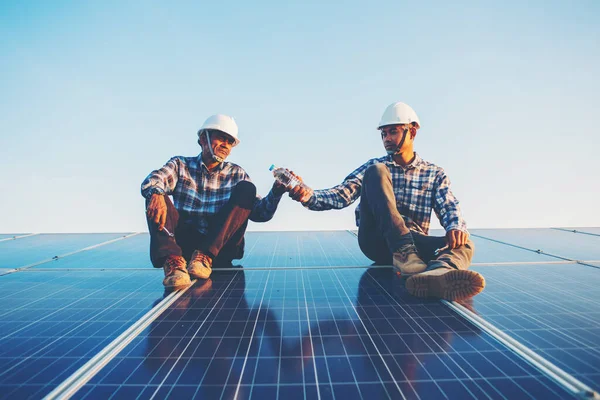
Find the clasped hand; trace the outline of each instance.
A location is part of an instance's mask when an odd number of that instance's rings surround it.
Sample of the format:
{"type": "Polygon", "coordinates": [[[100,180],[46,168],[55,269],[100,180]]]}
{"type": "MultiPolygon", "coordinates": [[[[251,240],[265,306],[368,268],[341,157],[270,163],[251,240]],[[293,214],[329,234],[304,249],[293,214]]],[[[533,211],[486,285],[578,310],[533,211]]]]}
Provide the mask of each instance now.
{"type": "MultiPolygon", "coordinates": [[[[283,193],[288,192],[290,197],[294,200],[303,203],[307,201],[311,198],[313,194],[313,190],[309,187],[304,184],[298,185],[292,188],[286,186],[275,180],[272,191],[276,195],[283,195],[283,193]]],[[[301,177],[297,175],[292,171],[288,170],[288,172],[294,176],[299,182],[304,183],[301,177]]]]}
{"type": "Polygon", "coordinates": [[[447,232],[446,235],[446,239],[449,249],[454,249],[466,244],[470,235],[466,232],[454,229],[447,232]]]}

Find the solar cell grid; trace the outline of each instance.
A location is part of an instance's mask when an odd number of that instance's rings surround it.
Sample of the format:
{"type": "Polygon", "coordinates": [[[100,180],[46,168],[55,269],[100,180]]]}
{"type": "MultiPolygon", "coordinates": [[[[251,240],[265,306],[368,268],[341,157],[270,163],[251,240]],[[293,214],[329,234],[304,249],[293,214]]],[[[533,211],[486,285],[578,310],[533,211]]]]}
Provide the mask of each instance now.
{"type": "Polygon", "coordinates": [[[152,269],[149,254],[149,234],[139,234],[79,253],[73,254],[50,263],[46,263],[33,267],[35,269],[47,269],[51,268],[70,269],[82,269],[86,268],[95,269],[131,269],[135,268],[146,269],[152,269]]]}
{"type": "Polygon", "coordinates": [[[470,239],[472,240],[475,246],[475,253],[472,262],[475,263],[506,263],[529,262],[554,262],[558,259],[544,254],[539,254],[532,251],[528,251],[524,249],[514,247],[473,236],[470,239]]]}
{"type": "Polygon", "coordinates": [[[194,287],[93,379],[76,397],[95,397],[107,391],[118,395],[133,392],[143,398],[188,395],[208,396],[229,398],[237,392],[238,398],[262,398],[266,395],[283,396],[293,390],[299,396],[330,398],[360,398],[376,392],[387,398],[416,398],[435,393],[443,393],[451,398],[464,398],[465,393],[472,398],[508,398],[516,393],[532,393],[532,389],[547,391],[549,398],[565,398],[569,395],[515,355],[438,303],[417,301],[398,288],[389,269],[349,270],[239,271],[228,281],[226,276],[215,272],[209,287],[194,287]],[[427,310],[426,316],[417,316],[421,310],[427,310]]]}
{"type": "Polygon", "coordinates": [[[153,272],[116,272],[111,274],[99,272],[48,272],[28,273],[22,272],[5,276],[0,279],[0,296],[4,306],[0,312],[0,398],[39,398],[51,390],[99,351],[145,312],[152,307],[156,300],[162,298],[162,288],[155,283],[160,276],[153,272]]]}
{"type": "Polygon", "coordinates": [[[333,265],[338,266],[368,266],[373,262],[364,256],[356,244],[356,238],[344,231],[323,231],[321,232],[250,232],[247,236],[247,244],[245,256],[238,262],[246,268],[273,266],[271,267],[308,267],[333,265]],[[326,247],[322,247],[325,242],[326,247]]]}
{"type": "Polygon", "coordinates": [[[597,288],[600,283],[600,271],[590,267],[574,264],[562,265],[482,267],[477,270],[484,274],[489,285],[482,294],[474,298],[471,306],[478,314],[535,351],[593,388],[600,387],[600,297],[600,293],[597,288]]]}
{"type": "Polygon", "coordinates": [[[0,268],[17,268],[45,260],[87,247],[124,236],[122,233],[108,233],[104,234],[43,234],[21,238],[22,239],[4,241],[0,242],[0,268]]]}
{"type": "Polygon", "coordinates": [[[520,246],[533,250],[541,250],[546,253],[575,260],[600,260],[600,237],[591,235],[576,234],[564,231],[552,229],[476,229],[471,231],[471,234],[520,246]]]}
{"type": "MultiPolygon", "coordinates": [[[[423,301],[409,296],[390,268],[365,268],[371,264],[358,249],[356,237],[344,231],[324,232],[248,232],[246,254],[238,271],[215,271],[211,280],[190,288],[76,394],[75,398],[187,397],[230,398],[392,398],[568,398],[572,395],[487,334],[437,301],[423,301]],[[320,268],[342,266],[363,268],[320,268]]],[[[50,391],[162,299],[161,271],[149,268],[148,234],[141,234],[0,278],[0,298],[5,306],[0,315],[0,398],[37,398],[50,391]],[[138,272],[131,268],[148,268],[138,272]]],[[[477,251],[474,262],[518,264],[477,268],[487,277],[488,288],[466,305],[592,387],[598,387],[600,376],[599,317],[597,286],[598,269],[575,264],[531,265],[555,258],[475,236],[477,251]]],[[[520,230],[509,237],[518,239],[517,246],[527,247],[541,239],[550,248],[580,250],[576,259],[587,259],[595,236],[556,230],[520,230]],[[552,232],[584,238],[580,249],[554,241],[552,232]]],[[[33,252],[23,245],[5,247],[14,259],[24,254],[40,262],[42,254],[76,251],[91,245],[89,236],[62,241],[67,235],[48,235],[37,242],[33,252]]],[[[0,242],[0,246],[38,237],[30,237],[0,242]]]]}

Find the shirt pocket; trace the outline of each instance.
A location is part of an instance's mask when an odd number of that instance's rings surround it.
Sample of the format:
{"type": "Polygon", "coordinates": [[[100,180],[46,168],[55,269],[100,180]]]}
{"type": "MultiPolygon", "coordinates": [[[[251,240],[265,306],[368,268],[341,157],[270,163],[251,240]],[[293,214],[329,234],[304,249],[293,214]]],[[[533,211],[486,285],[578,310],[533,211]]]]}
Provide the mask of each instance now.
{"type": "Polygon", "coordinates": [[[409,210],[414,211],[426,211],[432,207],[433,191],[433,183],[428,181],[411,181],[408,186],[408,191],[406,200],[409,210]]]}

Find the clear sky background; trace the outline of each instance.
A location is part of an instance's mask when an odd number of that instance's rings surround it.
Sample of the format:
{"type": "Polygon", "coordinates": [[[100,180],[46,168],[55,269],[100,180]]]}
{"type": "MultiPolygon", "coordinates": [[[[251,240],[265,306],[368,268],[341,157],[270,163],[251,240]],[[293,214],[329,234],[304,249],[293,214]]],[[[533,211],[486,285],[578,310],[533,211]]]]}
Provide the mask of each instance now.
{"type": "MultiPolygon", "coordinates": [[[[244,167],[264,196],[271,186],[270,163],[290,167],[315,189],[331,187],[368,159],[385,154],[376,126],[385,107],[396,100],[409,103],[423,122],[414,147],[424,159],[445,167],[470,228],[600,226],[599,132],[600,96],[600,1],[360,1],[251,1],[0,1],[0,161],[2,168],[0,233],[146,231],[140,183],[151,170],[161,167],[172,155],[197,155],[196,132],[208,115],[221,112],[237,118],[241,142],[228,159],[244,167]]],[[[272,222],[250,225],[250,230],[313,230],[354,228],[353,205],[342,211],[312,212],[285,196],[272,222]]]]}

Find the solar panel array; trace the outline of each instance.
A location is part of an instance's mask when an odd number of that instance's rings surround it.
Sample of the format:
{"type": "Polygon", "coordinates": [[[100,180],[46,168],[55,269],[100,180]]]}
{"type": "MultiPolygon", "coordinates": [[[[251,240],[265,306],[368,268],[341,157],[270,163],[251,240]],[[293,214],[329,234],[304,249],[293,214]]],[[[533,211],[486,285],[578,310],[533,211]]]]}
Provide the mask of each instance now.
{"type": "MultiPolygon", "coordinates": [[[[447,398],[577,398],[573,391],[499,341],[494,336],[438,300],[420,300],[407,295],[402,282],[389,267],[373,266],[360,252],[354,234],[344,231],[322,232],[248,232],[246,254],[238,269],[215,271],[210,279],[171,295],[162,291],[162,271],[151,267],[148,256],[148,234],[0,235],[0,297],[4,306],[0,312],[0,398],[40,398],[69,384],[74,398],[281,398],[394,398],[404,399],[447,398]],[[69,380],[106,353],[125,333],[127,341],[75,385],[69,380]],[[132,326],[148,320],[135,334],[127,334],[132,326]]],[[[462,305],[595,390],[600,389],[600,292],[596,288],[600,278],[599,228],[517,230],[473,230],[476,252],[473,268],[487,277],[486,291],[462,305]]]]}
{"type": "Polygon", "coordinates": [[[479,272],[485,275],[488,285],[485,295],[473,298],[472,306],[478,314],[552,362],[590,386],[600,388],[600,291],[597,287],[597,275],[600,271],[595,268],[576,264],[566,266],[553,264],[548,265],[507,266],[500,268],[473,267],[479,272]]]}

